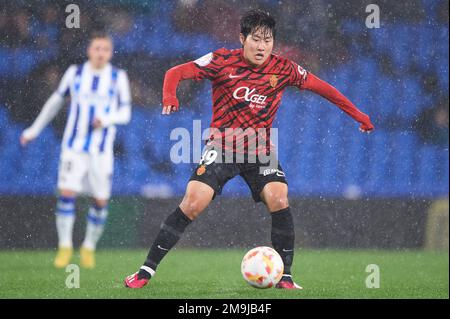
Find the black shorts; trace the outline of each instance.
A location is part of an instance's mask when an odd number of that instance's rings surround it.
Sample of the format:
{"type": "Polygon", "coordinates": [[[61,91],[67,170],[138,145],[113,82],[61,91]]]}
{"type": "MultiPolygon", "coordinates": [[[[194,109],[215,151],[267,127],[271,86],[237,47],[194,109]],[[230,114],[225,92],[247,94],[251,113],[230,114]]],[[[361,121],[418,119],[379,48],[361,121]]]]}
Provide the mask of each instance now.
{"type": "Polygon", "coordinates": [[[217,194],[220,195],[225,184],[230,180],[239,174],[243,178],[251,190],[252,196],[255,202],[261,202],[260,194],[266,184],[272,182],[281,182],[287,184],[286,178],[281,166],[278,162],[270,168],[267,162],[263,163],[257,159],[256,161],[250,162],[247,161],[241,162],[226,163],[224,159],[224,154],[222,154],[222,161],[218,161],[213,155],[208,161],[208,151],[206,151],[200,162],[194,171],[190,178],[190,181],[200,181],[210,186],[215,191],[213,198],[214,199],[217,194]]]}

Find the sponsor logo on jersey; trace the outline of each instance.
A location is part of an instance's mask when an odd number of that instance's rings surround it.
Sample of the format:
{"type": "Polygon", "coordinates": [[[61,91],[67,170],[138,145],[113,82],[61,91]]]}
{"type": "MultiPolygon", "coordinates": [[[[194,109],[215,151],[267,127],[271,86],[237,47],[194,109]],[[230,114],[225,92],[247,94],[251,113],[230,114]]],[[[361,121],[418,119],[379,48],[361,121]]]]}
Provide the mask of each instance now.
{"type": "Polygon", "coordinates": [[[251,89],[247,87],[243,86],[236,89],[233,93],[233,97],[237,100],[241,100],[243,99],[248,102],[251,102],[249,106],[251,108],[258,108],[260,109],[265,107],[266,106],[266,102],[267,96],[261,95],[255,93],[256,89],[251,89]]]}

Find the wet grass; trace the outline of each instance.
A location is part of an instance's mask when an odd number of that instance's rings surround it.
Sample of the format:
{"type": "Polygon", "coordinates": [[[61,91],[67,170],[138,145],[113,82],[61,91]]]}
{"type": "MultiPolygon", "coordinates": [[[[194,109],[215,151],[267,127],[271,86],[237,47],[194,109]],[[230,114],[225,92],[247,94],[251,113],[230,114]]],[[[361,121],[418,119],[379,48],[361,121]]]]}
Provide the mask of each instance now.
{"type": "MultiPolygon", "coordinates": [[[[100,250],[97,255],[97,267],[92,270],[80,269],[80,288],[70,289],[66,287],[67,271],[53,268],[54,251],[0,251],[0,298],[155,298],[159,299],[174,298],[286,298],[290,299],[325,298],[449,298],[449,252],[356,250],[297,250],[293,270],[294,277],[305,289],[301,291],[288,291],[272,289],[259,290],[248,286],[240,274],[240,261],[246,250],[225,250],[175,249],[166,258],[160,266],[157,273],[148,286],[139,290],[127,289],[123,287],[124,276],[135,272],[147,255],[145,250],[100,250]],[[380,288],[366,288],[366,279],[369,274],[366,270],[368,264],[378,265],[380,272],[380,288]]],[[[78,265],[79,257],[76,252],[72,262],[78,265]]]]}

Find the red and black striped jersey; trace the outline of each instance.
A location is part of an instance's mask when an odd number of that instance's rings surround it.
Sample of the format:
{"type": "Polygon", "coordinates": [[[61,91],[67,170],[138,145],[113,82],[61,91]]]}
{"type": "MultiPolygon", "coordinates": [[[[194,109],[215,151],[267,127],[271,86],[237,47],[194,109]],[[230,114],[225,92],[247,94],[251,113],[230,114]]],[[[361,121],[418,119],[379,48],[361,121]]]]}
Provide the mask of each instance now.
{"type": "MultiPolygon", "coordinates": [[[[242,49],[229,50],[222,48],[193,61],[198,69],[195,76],[196,80],[207,79],[212,82],[212,92],[213,112],[212,121],[210,127],[215,128],[223,133],[222,138],[227,140],[230,134],[234,134],[237,145],[239,141],[239,131],[229,130],[229,134],[226,133],[227,129],[239,129],[246,130],[251,133],[265,128],[268,135],[277,111],[280,105],[282,96],[286,86],[296,86],[301,89],[308,76],[308,72],[300,66],[286,58],[273,54],[260,67],[251,67],[244,59],[242,49]]],[[[252,137],[247,135],[248,144],[252,141],[252,137]]]]}
{"type": "Polygon", "coordinates": [[[258,153],[264,149],[267,153],[270,143],[270,130],[277,111],[279,107],[284,89],[289,86],[294,86],[315,92],[333,103],[350,116],[361,124],[360,129],[367,132],[373,130],[373,126],[368,115],[360,111],[356,106],[334,87],[290,60],[273,54],[261,66],[252,67],[245,61],[242,49],[230,50],[223,48],[206,55],[194,61],[172,67],[166,73],[163,86],[163,110],[177,110],[179,106],[176,91],[179,81],[189,79],[209,79],[212,83],[212,89],[213,115],[210,127],[212,131],[210,139],[217,146],[217,140],[221,139],[223,148],[237,152],[251,153],[252,148],[258,153]]]}

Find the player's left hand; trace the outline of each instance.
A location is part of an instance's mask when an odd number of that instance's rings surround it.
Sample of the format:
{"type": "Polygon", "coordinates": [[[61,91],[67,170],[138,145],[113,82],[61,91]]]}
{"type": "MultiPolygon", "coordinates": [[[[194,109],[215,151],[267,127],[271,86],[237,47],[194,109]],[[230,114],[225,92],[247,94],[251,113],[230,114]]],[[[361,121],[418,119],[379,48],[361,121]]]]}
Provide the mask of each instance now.
{"type": "Polygon", "coordinates": [[[360,131],[364,133],[368,133],[369,134],[373,129],[374,131],[374,125],[370,122],[366,123],[362,123],[360,127],[359,128],[360,131]]]}

